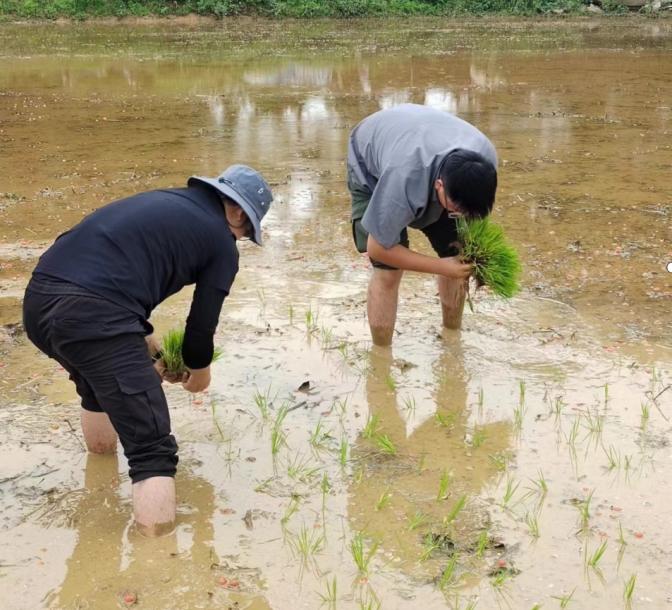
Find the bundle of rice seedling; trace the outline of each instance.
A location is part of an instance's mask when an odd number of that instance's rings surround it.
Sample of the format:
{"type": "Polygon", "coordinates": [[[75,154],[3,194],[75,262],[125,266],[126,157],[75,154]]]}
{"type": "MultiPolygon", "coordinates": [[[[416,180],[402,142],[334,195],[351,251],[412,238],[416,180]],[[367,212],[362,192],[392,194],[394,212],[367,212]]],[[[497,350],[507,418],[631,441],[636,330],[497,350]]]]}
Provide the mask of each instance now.
{"type": "MultiPolygon", "coordinates": [[[[179,376],[186,371],[186,367],[182,357],[182,348],[184,340],[184,330],[180,329],[174,329],[167,332],[162,339],[162,344],[161,357],[167,374],[177,376],[179,376]]],[[[222,356],[222,350],[216,346],[214,349],[212,363],[222,356]]]]}
{"type": "Polygon", "coordinates": [[[458,235],[463,247],[461,255],[463,260],[474,265],[473,276],[479,284],[488,286],[496,296],[509,298],[519,291],[519,278],[521,267],[517,252],[506,240],[502,228],[487,219],[480,219],[466,220],[461,217],[458,221],[458,235]]]}

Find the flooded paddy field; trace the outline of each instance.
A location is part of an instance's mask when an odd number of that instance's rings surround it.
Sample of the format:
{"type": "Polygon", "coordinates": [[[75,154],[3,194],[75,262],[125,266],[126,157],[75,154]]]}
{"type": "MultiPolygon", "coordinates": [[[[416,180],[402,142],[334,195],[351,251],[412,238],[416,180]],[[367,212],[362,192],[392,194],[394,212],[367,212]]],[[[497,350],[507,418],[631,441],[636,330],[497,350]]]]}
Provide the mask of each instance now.
{"type": "MultiPolygon", "coordinates": [[[[164,23],[141,25],[0,25],[0,431],[0,608],[218,608],[291,610],[295,608],[390,609],[672,608],[672,423],[672,332],[670,328],[672,237],[672,22],[635,20],[537,22],[413,20],[409,21],[164,23]],[[250,164],[270,180],[277,198],[265,221],[265,246],[241,245],[241,269],[223,311],[215,342],[223,349],[209,393],[193,396],[174,386],[166,387],[181,458],[177,477],[178,525],[175,534],[158,540],[141,539],[131,525],[130,483],[124,458],[88,456],[82,446],[77,398],[64,373],[28,343],[21,327],[21,294],[40,253],[62,231],[103,203],[143,190],[182,185],[190,174],[213,175],[235,161],[250,164]],[[494,212],[524,260],[523,293],[506,303],[479,293],[460,333],[442,331],[434,279],[409,272],[402,283],[397,331],[392,350],[372,349],[364,314],[369,265],[352,247],[344,164],[348,131],[366,114],[401,102],[425,103],[459,114],[489,135],[500,153],[500,188],[494,212]]],[[[152,320],[159,333],[184,323],[191,298],[187,289],[160,306],[152,320]]],[[[422,236],[411,233],[411,244],[427,252],[422,236]]]]}

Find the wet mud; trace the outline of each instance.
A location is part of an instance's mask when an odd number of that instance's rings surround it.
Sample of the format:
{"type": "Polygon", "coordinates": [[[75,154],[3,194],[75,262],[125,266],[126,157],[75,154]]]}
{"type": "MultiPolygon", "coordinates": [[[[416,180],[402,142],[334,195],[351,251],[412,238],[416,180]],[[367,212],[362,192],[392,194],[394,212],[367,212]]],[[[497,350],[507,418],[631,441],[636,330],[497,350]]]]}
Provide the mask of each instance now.
{"type": "MultiPolygon", "coordinates": [[[[287,610],[297,608],[439,608],[626,607],[630,582],[632,608],[671,608],[672,531],[669,527],[672,336],[669,321],[672,252],[671,121],[672,24],[662,21],[459,22],[435,21],[271,22],[248,20],[193,24],[0,26],[0,431],[0,567],[2,608],[223,608],[287,610]],[[173,385],[166,388],[180,451],[177,531],[160,541],[140,538],[131,526],[130,486],[123,457],[95,457],[84,452],[75,393],[63,371],[28,344],[21,328],[21,294],[38,256],[58,234],[107,201],[146,189],[181,185],[190,174],[214,174],[235,161],[257,166],[271,182],[277,199],[265,222],[265,248],[241,245],[241,270],[222,314],[216,342],[223,348],[209,393],[192,397],[173,385]],[[459,113],[492,137],[500,155],[500,189],[494,214],[524,259],[523,293],[506,303],[480,292],[459,333],[442,331],[434,279],[413,274],[403,278],[395,343],[391,351],[371,348],[364,314],[369,265],[352,247],[343,165],[348,132],[365,114],[408,100],[459,113]]],[[[189,289],[161,305],[152,319],[159,333],[183,323],[189,307],[189,289]]],[[[426,252],[421,235],[410,235],[413,245],[426,252]]]]}

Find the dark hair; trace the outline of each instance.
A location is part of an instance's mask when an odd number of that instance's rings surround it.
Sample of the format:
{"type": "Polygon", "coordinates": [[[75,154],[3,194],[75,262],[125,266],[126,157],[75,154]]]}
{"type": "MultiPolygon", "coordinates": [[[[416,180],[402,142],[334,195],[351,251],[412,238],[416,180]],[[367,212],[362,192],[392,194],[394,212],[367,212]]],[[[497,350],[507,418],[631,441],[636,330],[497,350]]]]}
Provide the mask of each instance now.
{"type": "Polygon", "coordinates": [[[439,176],[442,180],[447,194],[466,216],[470,217],[483,218],[491,212],[494,202],[497,185],[497,171],[493,164],[478,153],[463,149],[455,149],[446,155],[442,164],[439,176]]]}

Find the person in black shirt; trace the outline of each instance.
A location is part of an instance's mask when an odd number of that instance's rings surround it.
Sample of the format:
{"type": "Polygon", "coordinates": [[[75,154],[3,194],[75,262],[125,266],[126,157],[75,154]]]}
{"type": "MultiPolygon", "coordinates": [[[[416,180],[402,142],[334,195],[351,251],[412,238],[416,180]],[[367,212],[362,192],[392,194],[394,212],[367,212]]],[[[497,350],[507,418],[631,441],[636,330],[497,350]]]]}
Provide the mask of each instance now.
{"type": "Polygon", "coordinates": [[[183,357],[188,371],[181,383],[189,392],[199,392],[209,387],[214,335],[222,306],[238,271],[236,240],[249,238],[261,246],[260,223],[272,202],[271,188],[255,170],[242,165],[231,166],[217,178],[191,177],[186,188],[149,191],[104,206],[83,219],[77,226],[59,236],[38,262],[24,296],[24,324],[28,337],[43,352],[60,363],[70,375],[81,398],[83,434],[89,451],[97,453],[115,452],[118,436],[129,463],[129,473],[133,483],[134,517],[141,532],[152,536],[174,529],[175,495],[174,478],[177,462],[177,444],[171,432],[168,408],[161,384],[164,373],[161,360],[154,363],[151,357],[159,350],[148,318],[158,304],[187,285],[196,284],[185,330],[183,357]]]}

